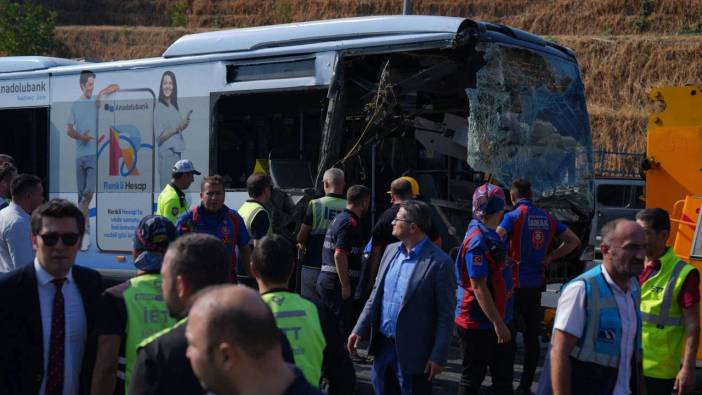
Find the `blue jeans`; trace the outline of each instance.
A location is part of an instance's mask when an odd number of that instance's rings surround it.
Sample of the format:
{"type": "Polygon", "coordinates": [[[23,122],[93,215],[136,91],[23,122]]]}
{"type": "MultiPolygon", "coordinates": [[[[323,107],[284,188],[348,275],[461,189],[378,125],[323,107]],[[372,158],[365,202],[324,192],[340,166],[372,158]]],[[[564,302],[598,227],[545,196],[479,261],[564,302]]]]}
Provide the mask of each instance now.
{"type": "Polygon", "coordinates": [[[78,197],[78,201],[80,204],[85,196],[89,193],[92,195],[96,190],[97,175],[96,174],[96,155],[89,155],[87,156],[83,156],[76,158],[76,176],[78,197]]]}
{"type": "Polygon", "coordinates": [[[301,269],[301,288],[300,292],[302,296],[314,302],[320,302],[320,297],[317,291],[317,280],[321,269],[315,269],[302,266],[301,269]]]}
{"type": "Polygon", "coordinates": [[[407,374],[402,372],[397,355],[395,343],[385,338],[379,333],[381,345],[380,350],[375,356],[373,365],[371,378],[375,394],[380,395],[420,395],[432,393],[432,384],[424,373],[414,374],[407,374]]]}

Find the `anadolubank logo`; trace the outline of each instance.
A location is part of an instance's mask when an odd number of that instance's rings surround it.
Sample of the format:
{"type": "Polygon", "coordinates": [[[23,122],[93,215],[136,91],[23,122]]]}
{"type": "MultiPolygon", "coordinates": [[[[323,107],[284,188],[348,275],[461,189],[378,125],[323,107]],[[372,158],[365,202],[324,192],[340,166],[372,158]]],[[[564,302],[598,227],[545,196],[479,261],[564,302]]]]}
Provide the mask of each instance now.
{"type": "MultiPolygon", "coordinates": [[[[108,161],[109,167],[108,172],[109,176],[140,176],[138,157],[139,149],[152,146],[141,143],[141,133],[134,125],[126,124],[123,125],[113,125],[109,127],[109,132],[107,141],[100,147],[100,153],[107,147],[109,156],[108,161]]],[[[100,142],[104,141],[104,136],[101,136],[100,142]]]]}

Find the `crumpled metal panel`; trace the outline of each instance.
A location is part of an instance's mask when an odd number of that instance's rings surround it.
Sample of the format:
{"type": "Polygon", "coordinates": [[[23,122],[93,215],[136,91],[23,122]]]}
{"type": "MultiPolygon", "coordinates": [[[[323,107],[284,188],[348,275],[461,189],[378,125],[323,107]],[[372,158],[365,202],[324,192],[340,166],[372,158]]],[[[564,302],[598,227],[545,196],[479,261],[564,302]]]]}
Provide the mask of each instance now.
{"type": "Polygon", "coordinates": [[[592,141],[584,94],[584,89],[577,64],[524,48],[520,48],[497,43],[477,43],[477,51],[482,52],[486,64],[477,72],[475,88],[466,88],[470,106],[467,142],[467,161],[472,168],[488,173],[507,186],[517,177],[524,177],[531,182],[535,197],[567,196],[581,208],[591,207],[591,198],[587,182],[593,175],[592,141]]]}

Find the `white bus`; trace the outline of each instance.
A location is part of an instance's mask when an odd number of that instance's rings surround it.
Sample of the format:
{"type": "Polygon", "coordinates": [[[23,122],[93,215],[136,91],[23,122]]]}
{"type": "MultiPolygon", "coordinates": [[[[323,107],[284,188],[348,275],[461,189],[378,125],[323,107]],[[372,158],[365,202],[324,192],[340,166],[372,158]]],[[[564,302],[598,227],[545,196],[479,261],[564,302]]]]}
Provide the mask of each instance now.
{"type": "MultiPolygon", "coordinates": [[[[330,20],[183,35],[158,58],[92,63],[44,57],[0,57],[0,118],[3,128],[0,151],[16,157],[20,171],[33,173],[46,179],[49,195],[79,202],[89,210],[89,235],[77,263],[102,270],[104,274],[122,276],[132,273],[131,240],[137,221],[154,210],[158,194],[170,177],[170,168],[178,158],[190,159],[202,174],[221,174],[227,179],[227,204],[235,209],[246,199],[245,178],[256,169],[269,170],[279,188],[297,193],[287,210],[320,184],[322,171],[336,164],[347,172],[347,182],[372,186],[377,210],[388,205],[385,193],[392,178],[408,173],[419,180],[423,197],[435,208],[447,248],[458,243],[470,214],[470,196],[477,178],[489,177],[507,184],[517,176],[528,177],[544,203],[562,220],[587,226],[592,207],[588,183],[592,173],[592,140],[579,68],[573,51],[514,28],[462,18],[429,16],[384,16],[330,20]]],[[[278,230],[293,233],[295,214],[278,216],[278,230]]],[[[192,204],[198,204],[199,176],[188,193],[192,204]]]]}

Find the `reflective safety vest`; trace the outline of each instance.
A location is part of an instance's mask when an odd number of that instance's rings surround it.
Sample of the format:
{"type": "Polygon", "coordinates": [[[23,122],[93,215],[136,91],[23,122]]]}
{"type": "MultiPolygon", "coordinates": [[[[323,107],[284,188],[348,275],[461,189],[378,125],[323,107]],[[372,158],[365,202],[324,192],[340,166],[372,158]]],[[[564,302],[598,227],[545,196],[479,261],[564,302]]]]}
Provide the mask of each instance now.
{"type": "Polygon", "coordinates": [[[333,196],[324,196],[324,197],[310,201],[308,210],[311,210],[313,220],[303,263],[304,266],[315,268],[320,268],[322,261],[322,252],[326,231],[334,217],[345,209],[347,202],[345,199],[333,196]]]}
{"type": "Polygon", "coordinates": [[[643,323],[642,343],[645,350],[643,364],[645,376],[662,379],[670,379],[675,378],[680,368],[683,349],[684,330],[682,309],[678,303],[678,297],[688,274],[695,268],[680,260],[674,253],[672,248],[668,248],[665,254],[660,258],[661,266],[659,271],[641,285],[641,308],[643,323]]]}
{"type": "Polygon", "coordinates": [[[183,325],[187,324],[188,317],[187,316],[174,324],[146,338],[137,345],[137,351],[142,348],[148,346],[151,342],[183,325]]]}
{"type": "Polygon", "coordinates": [[[169,315],[161,293],[161,276],[157,274],[145,274],[129,279],[130,285],[125,290],[123,295],[126,307],[127,317],[125,352],[125,393],[127,393],[133,368],[137,355],[137,347],[143,340],[173,325],[175,321],[169,315]]]}
{"type": "Polygon", "coordinates": [[[174,187],[168,183],[159,195],[158,200],[156,214],[166,217],[175,224],[180,215],[186,212],[188,208],[188,204],[185,198],[181,199],[174,187]]]}
{"type": "MultiPolygon", "coordinates": [[[[570,355],[574,362],[571,366],[572,378],[571,382],[573,387],[590,388],[591,393],[612,393],[617,379],[623,330],[615,297],[602,272],[602,265],[598,265],[572,281],[584,281],[586,290],[586,319],[583,333],[570,355]],[[597,378],[596,383],[592,382],[593,378],[597,378]]],[[[631,383],[639,383],[636,377],[641,361],[641,318],[637,313],[637,331],[631,372],[632,376],[631,383]]],[[[638,287],[631,290],[634,306],[638,306],[640,301],[640,293],[638,287]]],[[[638,393],[632,389],[632,393],[638,393]]]]}
{"type": "Polygon", "coordinates": [[[244,221],[246,228],[252,236],[251,226],[255,217],[262,211],[264,211],[268,217],[269,223],[267,234],[272,233],[272,223],[271,218],[269,213],[266,209],[261,203],[253,201],[245,201],[242,205],[237,211],[244,221]]]}
{"type": "Polygon", "coordinates": [[[323,358],[323,352],[326,346],[326,341],[322,331],[318,311],[314,304],[297,294],[283,291],[269,292],[262,295],[263,300],[269,307],[273,313],[278,327],[285,333],[293,351],[295,364],[303,373],[308,382],[315,387],[319,387],[323,358]]]}

